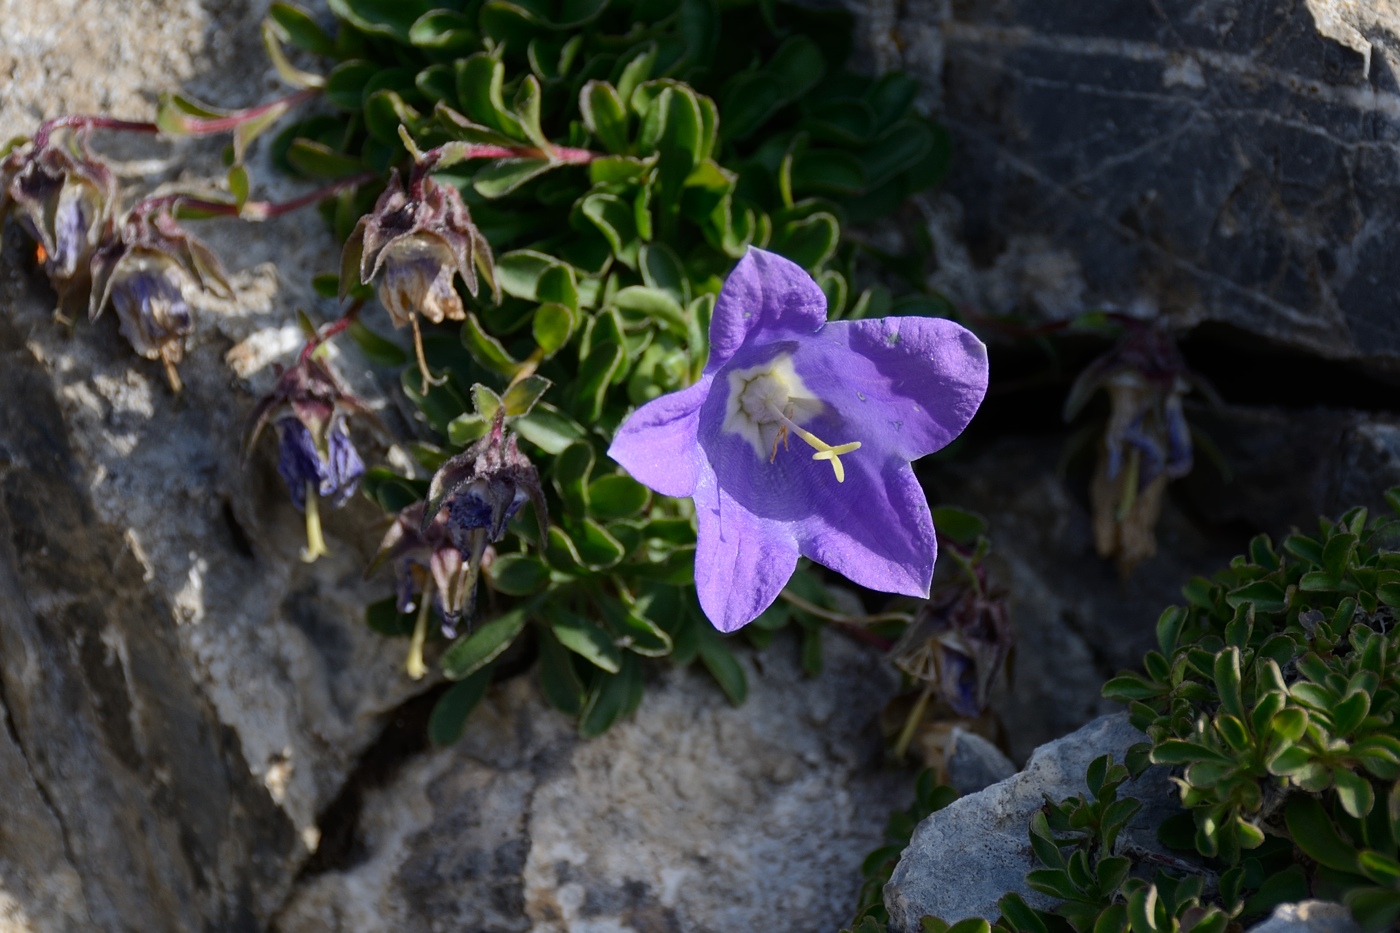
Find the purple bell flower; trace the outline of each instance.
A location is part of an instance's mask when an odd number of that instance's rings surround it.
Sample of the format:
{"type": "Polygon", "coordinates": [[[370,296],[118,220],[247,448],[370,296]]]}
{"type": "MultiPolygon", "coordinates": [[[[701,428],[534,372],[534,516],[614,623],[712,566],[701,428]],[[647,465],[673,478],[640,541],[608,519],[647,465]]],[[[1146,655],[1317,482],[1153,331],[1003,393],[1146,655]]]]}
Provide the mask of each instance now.
{"type": "Polygon", "coordinates": [[[328,499],[332,507],[339,508],[352,496],[365,472],[365,465],[352,443],[343,421],[334,423],[328,431],[326,452],[319,451],[308,427],[295,417],[287,416],[275,423],[280,437],[278,471],[287,484],[292,502],[298,510],[305,511],[307,488],[315,488],[320,498],[328,499]]]}
{"type": "Polygon", "coordinates": [[[987,391],[987,350],[973,334],[949,320],[913,317],[827,322],[825,294],[802,268],[778,255],[751,248],[726,281],[713,312],[708,363],[696,385],[641,406],[620,428],[608,454],[641,482],[664,495],[694,498],[698,524],[695,576],[701,606],[718,629],[729,633],[750,622],[774,602],[804,555],[873,590],[928,597],[937,544],[928,504],[909,462],[944,447],[966,427],[987,391]]]}

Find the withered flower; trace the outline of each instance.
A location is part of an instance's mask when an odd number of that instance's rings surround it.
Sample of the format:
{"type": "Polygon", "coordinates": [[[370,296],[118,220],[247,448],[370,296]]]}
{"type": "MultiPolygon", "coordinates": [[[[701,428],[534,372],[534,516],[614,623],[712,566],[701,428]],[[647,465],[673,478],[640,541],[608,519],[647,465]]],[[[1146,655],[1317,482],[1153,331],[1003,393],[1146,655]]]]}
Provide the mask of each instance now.
{"type": "Polygon", "coordinates": [[[152,212],[134,210],[122,224],[118,237],[100,247],[93,256],[89,319],[96,320],[110,303],[117,309],[121,332],[142,357],[162,361],[172,389],[178,393],[182,386],[176,367],[185,354],[184,340],[193,330],[193,314],[186,295],[193,289],[205,290],[223,298],[233,298],[233,291],[216,255],[179,225],[166,206],[152,212]]]}
{"type": "Polygon", "coordinates": [[[960,717],[977,717],[986,709],[995,678],[1006,670],[1015,639],[1004,601],[995,594],[988,594],[984,585],[976,587],[960,582],[937,589],[922,606],[891,652],[892,662],[916,680],[924,683],[960,717]]]}
{"type": "Polygon", "coordinates": [[[397,328],[411,324],[424,390],[438,382],[431,377],[424,356],[419,314],[434,323],[465,319],[466,313],[454,283],[459,275],[471,295],[478,295],[478,272],[499,299],[490,246],[474,224],[457,188],[435,182],[431,177],[415,175],[407,191],[396,171],[371,213],[361,218],[346,244],[342,257],[341,290],[343,298],[353,283],[377,283],[377,295],[397,328]]]}
{"type": "Polygon", "coordinates": [[[244,453],[250,450],[265,426],[271,421],[279,436],[279,473],[287,484],[293,506],[305,513],[308,544],[301,557],[308,563],[327,553],[321,529],[318,501],[325,497],[333,508],[340,508],[353,495],[366,469],[348,434],[346,422],[350,414],[373,417],[363,403],[345,390],[331,368],[307,351],[295,365],[282,374],[272,392],[262,399],[253,411],[244,453]]]}
{"type": "Polygon", "coordinates": [[[1155,530],[1168,482],[1187,475],[1194,465],[1191,433],[1182,408],[1183,397],[1194,387],[1214,399],[1213,389],[1189,371],[1166,324],[1128,321],[1126,334],[1116,347],[1090,364],[1075,381],[1063,409],[1066,420],[1072,419],[1096,391],[1102,388],[1109,395],[1110,415],[1099,446],[1099,454],[1090,490],[1096,548],[1101,557],[1114,558],[1123,576],[1156,552],[1155,530]]]}
{"type": "Polygon", "coordinates": [[[0,222],[7,213],[13,213],[21,228],[36,241],[39,260],[59,298],[57,314],[65,318],[82,300],[90,284],[90,263],[95,250],[111,226],[111,211],[117,196],[117,182],[111,170],[88,150],[83,132],[61,132],[42,134],[42,141],[20,144],[0,162],[0,222]]]}

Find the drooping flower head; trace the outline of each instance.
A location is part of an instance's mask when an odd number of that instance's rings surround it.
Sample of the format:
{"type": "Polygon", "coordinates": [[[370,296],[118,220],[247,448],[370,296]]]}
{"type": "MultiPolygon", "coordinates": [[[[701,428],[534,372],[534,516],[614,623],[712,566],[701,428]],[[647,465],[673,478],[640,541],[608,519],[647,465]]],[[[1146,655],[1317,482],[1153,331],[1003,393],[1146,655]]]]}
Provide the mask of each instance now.
{"type": "Polygon", "coordinates": [[[117,195],[117,182],[111,170],[88,150],[81,132],[60,131],[18,146],[0,162],[0,222],[12,210],[20,226],[36,241],[42,266],[59,296],[59,313],[67,312],[85,293],[90,281],[89,265],[95,249],[110,227],[111,209],[117,195]]]}
{"type": "Polygon", "coordinates": [[[366,406],[345,389],[330,367],[309,352],[304,352],[296,364],[282,374],[272,392],[262,399],[253,411],[245,450],[250,450],[265,426],[272,422],[279,437],[278,471],[287,485],[293,505],[307,517],[308,546],[302,558],[309,561],[327,553],[320,528],[318,500],[324,498],[337,509],[352,497],[366,469],[347,430],[347,417],[352,414],[373,418],[366,406]]]}
{"type": "Polygon", "coordinates": [[[493,292],[497,292],[490,246],[472,221],[469,211],[456,187],[439,184],[427,176],[416,177],[407,192],[396,171],[371,213],[360,219],[346,244],[342,258],[341,289],[343,298],[354,283],[377,282],[377,294],[396,327],[412,325],[425,387],[431,380],[423,357],[419,313],[434,323],[465,319],[465,312],[454,282],[459,275],[472,295],[478,294],[478,270],[493,292]]]}
{"type": "Polygon", "coordinates": [[[1190,473],[1193,465],[1193,444],[1181,402],[1193,387],[1214,398],[1211,387],[1188,370],[1173,336],[1164,324],[1127,320],[1125,337],[1110,351],[1092,362],[1077,378],[1063,407],[1066,421],[1072,419],[1099,388],[1107,391],[1110,405],[1109,419],[1101,440],[1098,462],[1091,490],[1096,547],[1101,557],[1116,558],[1121,573],[1128,574],[1137,564],[1156,552],[1155,529],[1167,483],[1190,473]]]}
{"type": "Polygon", "coordinates": [[[608,453],[640,482],[665,495],[694,498],[698,524],[695,576],[701,606],[718,629],[731,632],[755,618],[777,598],[803,555],[862,585],[880,591],[928,597],[937,544],[928,504],[909,462],[944,447],[966,427],[986,392],[986,348],[965,328],[944,319],[910,317],[827,322],[825,295],[801,267],[775,254],[751,248],[726,281],[713,312],[710,359],[696,385],[641,406],[620,428],[608,453]]]}
{"type": "Polygon", "coordinates": [[[121,332],[142,357],[163,362],[172,388],[178,392],[182,386],[176,367],[183,358],[186,338],[193,332],[193,313],[186,294],[199,288],[225,298],[233,298],[233,291],[215,253],[183,229],[165,206],[153,212],[135,210],[123,223],[117,237],[100,247],[93,256],[89,319],[97,319],[110,303],[117,311],[121,332]]]}

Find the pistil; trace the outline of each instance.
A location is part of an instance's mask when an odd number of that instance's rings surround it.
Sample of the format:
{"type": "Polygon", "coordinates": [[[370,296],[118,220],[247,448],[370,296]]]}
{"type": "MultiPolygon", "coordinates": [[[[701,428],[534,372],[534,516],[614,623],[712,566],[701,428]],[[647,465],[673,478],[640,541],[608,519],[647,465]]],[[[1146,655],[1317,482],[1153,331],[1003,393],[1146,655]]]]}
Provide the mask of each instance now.
{"type": "MultiPolygon", "coordinates": [[[[833,446],[826,443],[798,425],[788,416],[770,404],[767,412],[799,437],[816,451],[812,456],[812,460],[825,460],[831,463],[837,481],[843,484],[845,477],[844,466],[839,459],[840,455],[853,452],[861,447],[861,441],[849,442],[833,446]]],[[[776,457],[776,442],[774,448],[774,457],[776,457]]]]}
{"type": "Polygon", "coordinates": [[[319,514],[317,489],[316,484],[309,481],[306,483],[305,504],[305,516],[308,546],[302,551],[301,558],[305,563],[312,563],[320,557],[329,555],[323,536],[319,514]]]}

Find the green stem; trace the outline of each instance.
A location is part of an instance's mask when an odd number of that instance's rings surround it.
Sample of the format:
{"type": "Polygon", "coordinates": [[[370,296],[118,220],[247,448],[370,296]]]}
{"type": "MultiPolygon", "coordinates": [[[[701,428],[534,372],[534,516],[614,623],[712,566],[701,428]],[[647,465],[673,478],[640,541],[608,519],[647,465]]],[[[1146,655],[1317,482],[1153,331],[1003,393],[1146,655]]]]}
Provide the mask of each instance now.
{"type": "Polygon", "coordinates": [[[420,680],[427,674],[427,668],[423,658],[423,651],[426,639],[427,627],[432,601],[432,592],[433,584],[430,578],[425,584],[420,599],[420,605],[405,666],[406,673],[414,681],[420,680]]]}
{"type": "Polygon", "coordinates": [[[301,558],[305,563],[311,563],[323,556],[327,556],[329,552],[324,541],[319,513],[319,503],[316,485],[309,480],[305,485],[305,515],[307,538],[307,547],[302,551],[301,558]]]}
{"type": "Polygon", "coordinates": [[[897,739],[894,751],[896,759],[903,761],[917,729],[924,716],[933,693],[934,684],[927,683],[906,720],[897,739]]]}

